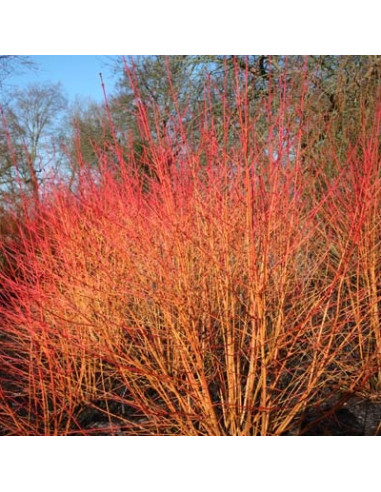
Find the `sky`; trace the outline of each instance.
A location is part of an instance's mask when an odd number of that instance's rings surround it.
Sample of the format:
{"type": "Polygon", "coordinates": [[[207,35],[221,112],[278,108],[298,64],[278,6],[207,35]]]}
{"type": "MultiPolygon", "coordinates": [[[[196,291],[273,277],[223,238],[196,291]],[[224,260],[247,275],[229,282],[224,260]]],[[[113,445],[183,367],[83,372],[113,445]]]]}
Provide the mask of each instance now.
{"type": "Polygon", "coordinates": [[[73,102],[78,98],[83,99],[91,99],[101,103],[104,99],[99,74],[101,71],[107,94],[111,94],[113,91],[118,78],[113,72],[111,64],[118,58],[114,55],[35,55],[28,58],[35,64],[35,69],[26,69],[23,74],[18,75],[14,75],[7,80],[7,85],[16,88],[21,88],[26,86],[30,83],[61,82],[64,94],[67,98],[69,102],[73,102]]]}

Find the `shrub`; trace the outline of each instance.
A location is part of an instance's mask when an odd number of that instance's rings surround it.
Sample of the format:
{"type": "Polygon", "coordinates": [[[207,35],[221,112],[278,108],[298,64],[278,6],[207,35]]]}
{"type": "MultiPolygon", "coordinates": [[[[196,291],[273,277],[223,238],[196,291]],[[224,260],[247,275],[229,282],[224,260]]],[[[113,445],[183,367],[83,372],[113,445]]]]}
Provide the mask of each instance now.
{"type": "Polygon", "coordinates": [[[63,182],[45,190],[24,216],[17,241],[3,246],[4,255],[12,261],[12,268],[1,275],[2,287],[6,294],[0,308],[1,322],[0,424],[5,434],[54,435],[104,433],[202,435],[282,435],[309,405],[317,405],[333,396],[380,383],[379,279],[379,109],[375,108],[372,131],[362,134],[343,160],[332,145],[318,162],[302,148],[309,114],[304,106],[309,83],[306,72],[298,82],[298,100],[295,104],[295,88],[284,75],[263,98],[263,114],[249,114],[247,78],[236,80],[236,97],[233,105],[212,86],[207,87],[199,127],[192,137],[184,128],[184,114],[175,114],[164,134],[149,126],[143,103],[138,105],[137,119],[149,151],[136,154],[133,141],[129,153],[115,141],[112,153],[99,154],[98,170],[81,165],[73,192],[63,182]],[[224,110],[217,120],[207,102],[211,91],[224,110]],[[333,176],[323,173],[323,159],[335,161],[337,171],[333,176]]]}

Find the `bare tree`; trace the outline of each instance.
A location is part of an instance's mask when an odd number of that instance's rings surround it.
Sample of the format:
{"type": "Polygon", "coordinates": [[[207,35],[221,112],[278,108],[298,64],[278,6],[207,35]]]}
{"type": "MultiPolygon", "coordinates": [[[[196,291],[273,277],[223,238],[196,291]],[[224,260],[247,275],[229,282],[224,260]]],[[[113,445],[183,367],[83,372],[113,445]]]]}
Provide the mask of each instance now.
{"type": "Polygon", "coordinates": [[[34,64],[31,60],[29,56],[17,55],[0,55],[0,90],[2,90],[5,82],[8,79],[13,75],[18,75],[26,69],[36,68],[34,64]]]}
{"type": "Polygon", "coordinates": [[[49,163],[49,158],[44,148],[44,142],[49,146],[57,135],[59,118],[68,103],[62,93],[60,84],[50,84],[30,84],[26,89],[13,91],[10,103],[4,108],[4,112],[7,128],[3,130],[3,143],[4,139],[4,131],[8,132],[13,147],[12,151],[13,157],[8,154],[1,153],[0,158],[8,171],[10,169],[9,162],[12,158],[17,160],[17,166],[20,177],[25,184],[32,188],[36,194],[38,190],[39,174],[45,165],[49,163]]]}

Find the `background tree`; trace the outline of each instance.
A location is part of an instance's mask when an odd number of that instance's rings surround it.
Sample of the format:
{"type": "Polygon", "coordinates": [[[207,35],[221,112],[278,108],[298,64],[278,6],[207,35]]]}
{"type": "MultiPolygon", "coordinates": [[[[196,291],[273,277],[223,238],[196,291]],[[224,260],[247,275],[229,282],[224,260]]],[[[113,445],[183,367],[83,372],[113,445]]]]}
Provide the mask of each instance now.
{"type": "Polygon", "coordinates": [[[13,55],[0,55],[0,96],[4,90],[5,81],[13,76],[21,73],[27,69],[32,69],[36,67],[29,56],[13,55]]]}
{"type": "Polygon", "coordinates": [[[81,100],[76,102],[70,109],[68,113],[68,124],[69,130],[66,138],[71,164],[74,169],[80,164],[79,160],[91,165],[93,167],[98,167],[101,153],[107,151],[113,140],[112,133],[108,119],[106,109],[104,104],[100,104],[93,101],[85,101],[81,100]]]}
{"type": "Polygon", "coordinates": [[[6,140],[5,136],[7,132],[11,140],[13,149],[4,149],[0,157],[3,164],[3,184],[11,188],[15,186],[15,172],[18,173],[18,179],[35,193],[37,193],[41,174],[52,163],[54,158],[51,154],[51,149],[54,142],[58,140],[60,132],[59,126],[60,118],[67,105],[66,99],[63,95],[61,85],[47,83],[45,84],[31,84],[25,89],[12,91],[10,102],[3,108],[7,127],[3,129],[2,141],[6,140]]]}

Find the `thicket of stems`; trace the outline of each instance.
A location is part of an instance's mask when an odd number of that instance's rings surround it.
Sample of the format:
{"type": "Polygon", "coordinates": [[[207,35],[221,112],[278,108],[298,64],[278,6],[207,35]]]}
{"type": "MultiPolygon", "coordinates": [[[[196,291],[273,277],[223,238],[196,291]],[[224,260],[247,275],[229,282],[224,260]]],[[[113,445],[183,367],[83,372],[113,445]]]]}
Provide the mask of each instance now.
{"type": "Polygon", "coordinates": [[[343,146],[337,142],[337,130],[330,120],[324,123],[325,140],[319,145],[312,131],[323,124],[311,111],[307,67],[291,82],[285,74],[269,85],[255,111],[250,107],[248,73],[242,77],[236,66],[234,105],[226,98],[223,87],[207,86],[196,128],[193,114],[175,113],[163,132],[159,113],[150,120],[143,102],[137,105],[136,119],[147,146],[137,155],[132,140],[130,149],[120,148],[115,127],[113,147],[99,153],[99,170],[81,163],[72,189],[57,178],[54,187],[40,189],[39,201],[24,199],[22,219],[15,218],[14,233],[2,237],[1,249],[5,262],[1,272],[0,423],[1,433],[17,435],[66,435],[99,432],[85,416],[103,415],[104,433],[194,435],[282,435],[296,422],[306,408],[355,391],[377,396],[381,387],[380,279],[380,106],[375,98],[373,106],[359,112],[359,128],[354,137],[342,128],[343,146]],[[213,111],[217,100],[221,112],[213,111]],[[193,117],[191,131],[186,124],[193,117]]]}

